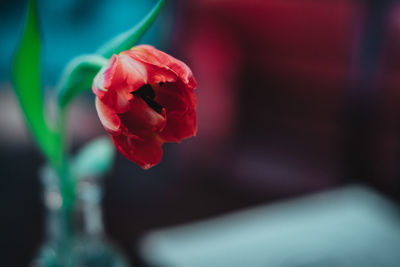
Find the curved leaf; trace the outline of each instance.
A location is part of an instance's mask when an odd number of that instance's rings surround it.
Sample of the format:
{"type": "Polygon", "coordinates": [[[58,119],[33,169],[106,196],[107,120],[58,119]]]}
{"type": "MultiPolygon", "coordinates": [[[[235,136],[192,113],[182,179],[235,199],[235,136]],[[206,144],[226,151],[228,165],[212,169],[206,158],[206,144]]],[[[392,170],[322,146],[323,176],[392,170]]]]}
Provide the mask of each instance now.
{"type": "Polygon", "coordinates": [[[21,41],[15,55],[12,68],[12,74],[13,86],[27,124],[34,137],[43,153],[52,161],[56,160],[59,155],[59,148],[56,144],[59,140],[59,136],[55,132],[50,130],[45,120],[43,99],[40,80],[40,41],[37,9],[35,0],[29,0],[26,22],[21,41]]]}
{"type": "Polygon", "coordinates": [[[92,141],[81,149],[78,153],[73,160],[72,165],[73,170],[76,177],[80,178],[88,176],[99,176],[109,171],[111,168],[115,154],[114,146],[111,141],[109,137],[101,137],[92,141]]]}
{"type": "Polygon", "coordinates": [[[108,42],[98,49],[97,53],[107,58],[111,57],[113,54],[117,54],[125,50],[129,49],[136,44],[139,39],[147,30],[155,19],[159,12],[165,0],[159,0],[153,8],[139,23],[129,30],[116,36],[108,42]]]}
{"type": "Polygon", "coordinates": [[[107,58],[111,57],[114,53],[118,54],[118,53],[131,48],[148,29],[158,14],[165,0],[159,0],[153,8],[139,23],[129,30],[118,35],[109,41],[98,50],[96,54],[79,56],[71,61],[65,69],[65,70],[60,83],[58,93],[58,102],[61,109],[64,109],[75,97],[91,88],[92,81],[97,73],[107,62],[107,58]]]}
{"type": "Polygon", "coordinates": [[[107,59],[99,55],[82,55],[70,61],[70,62],[65,69],[59,87],[58,95],[58,99],[59,105],[61,109],[65,108],[76,96],[86,91],[91,88],[92,83],[95,76],[102,67],[107,63],[107,59]]]}

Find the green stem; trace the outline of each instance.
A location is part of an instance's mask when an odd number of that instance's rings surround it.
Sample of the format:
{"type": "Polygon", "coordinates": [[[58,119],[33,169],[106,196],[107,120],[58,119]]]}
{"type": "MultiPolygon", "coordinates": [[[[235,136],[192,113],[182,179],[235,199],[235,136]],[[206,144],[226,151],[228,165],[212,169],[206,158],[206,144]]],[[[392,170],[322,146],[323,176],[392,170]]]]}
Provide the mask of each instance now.
{"type": "Polygon", "coordinates": [[[61,192],[63,200],[63,206],[67,214],[69,215],[72,213],[73,207],[75,203],[75,198],[76,194],[75,189],[76,180],[72,173],[69,162],[68,148],[67,139],[66,123],[67,119],[67,109],[59,109],[57,119],[57,129],[59,133],[60,139],[60,151],[59,160],[60,164],[57,171],[60,179],[61,192]]]}
{"type": "MultiPolygon", "coordinates": [[[[76,180],[70,168],[68,150],[67,135],[66,128],[67,114],[66,109],[59,108],[58,111],[56,121],[56,131],[59,137],[58,144],[60,148],[56,163],[53,167],[56,171],[59,179],[60,189],[60,193],[62,198],[62,202],[60,222],[60,228],[61,234],[59,242],[59,251],[61,259],[69,254],[67,252],[71,249],[73,234],[72,223],[75,202],[76,200],[76,180]]],[[[68,260],[67,258],[62,260],[68,260]]]]}

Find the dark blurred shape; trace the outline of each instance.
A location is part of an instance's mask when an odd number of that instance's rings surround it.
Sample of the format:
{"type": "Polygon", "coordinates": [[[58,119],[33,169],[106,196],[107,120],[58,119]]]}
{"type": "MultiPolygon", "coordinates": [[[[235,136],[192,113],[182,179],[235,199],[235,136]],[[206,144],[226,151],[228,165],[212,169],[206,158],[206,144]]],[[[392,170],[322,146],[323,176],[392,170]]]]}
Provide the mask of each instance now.
{"type": "MultiPolygon", "coordinates": [[[[235,181],[237,187],[248,194],[255,194],[264,199],[274,199],[333,187],[341,183],[341,159],[342,111],[351,62],[351,48],[355,32],[358,2],[345,1],[195,1],[187,12],[187,34],[184,38],[185,52],[199,82],[198,96],[199,108],[199,138],[194,141],[192,155],[204,159],[203,163],[225,173],[226,181],[235,181]],[[211,125],[225,125],[225,132],[215,130],[211,125]],[[215,111],[214,103],[220,110],[215,111]],[[221,143],[226,145],[220,150],[221,143]],[[214,156],[219,159],[216,164],[214,156]]],[[[194,158],[188,170],[197,165],[198,159],[194,158]]]]}
{"type": "Polygon", "coordinates": [[[399,193],[397,188],[386,185],[384,180],[387,179],[384,174],[379,172],[377,165],[380,161],[375,157],[376,153],[375,149],[381,144],[376,129],[383,125],[379,122],[382,118],[381,112],[383,108],[382,103],[382,86],[380,78],[381,63],[385,50],[384,50],[387,34],[387,29],[390,24],[390,12],[393,5],[393,1],[365,1],[364,14],[354,48],[353,53],[354,54],[350,78],[350,83],[346,98],[344,113],[345,118],[344,131],[344,154],[343,161],[346,178],[354,179],[368,182],[373,185],[383,186],[392,193],[399,193]]]}
{"type": "MultiPolygon", "coordinates": [[[[393,1],[354,1],[348,0],[328,1],[296,0],[278,1],[210,1],[185,2],[184,24],[179,45],[183,45],[184,57],[192,67],[199,83],[198,95],[199,109],[199,138],[191,143],[191,160],[187,159],[188,176],[197,175],[192,170],[202,162],[200,169],[211,168],[211,172],[218,170],[228,183],[235,181],[242,190],[257,194],[261,197],[279,198],[329,188],[355,180],[367,182],[396,197],[399,192],[398,146],[399,130],[397,123],[399,111],[397,107],[384,105],[396,96],[395,89],[400,83],[390,77],[400,74],[397,68],[388,64],[399,53],[392,48],[399,44],[391,41],[396,35],[398,4],[393,1]]],[[[200,176],[209,176],[202,171],[200,176]]]]}
{"type": "Polygon", "coordinates": [[[0,247],[1,249],[2,266],[26,266],[34,255],[40,244],[44,232],[42,227],[40,227],[43,223],[43,210],[41,206],[41,195],[40,182],[36,173],[37,169],[43,162],[32,146],[26,146],[23,148],[15,148],[10,147],[1,149],[0,158],[1,165],[0,172],[0,194],[1,198],[0,205],[0,218],[1,216],[0,228],[2,239],[0,247]]]}

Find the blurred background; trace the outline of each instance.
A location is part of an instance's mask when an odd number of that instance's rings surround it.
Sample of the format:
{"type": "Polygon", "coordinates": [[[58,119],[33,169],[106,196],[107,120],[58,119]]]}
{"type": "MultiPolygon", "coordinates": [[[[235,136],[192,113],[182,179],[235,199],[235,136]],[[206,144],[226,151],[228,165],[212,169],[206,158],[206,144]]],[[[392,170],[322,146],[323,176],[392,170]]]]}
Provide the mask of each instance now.
{"type": "MultiPolygon", "coordinates": [[[[398,259],[391,251],[400,241],[399,224],[388,226],[383,221],[398,222],[398,206],[400,195],[400,7],[399,1],[381,0],[176,0],[166,2],[161,14],[141,42],[151,44],[186,62],[192,69],[199,85],[196,92],[198,101],[198,136],[179,144],[166,145],[162,163],[146,172],[119,155],[113,170],[105,179],[105,195],[102,203],[106,232],[125,252],[134,266],[152,266],[152,257],[158,259],[156,266],[182,266],[171,260],[174,243],[168,249],[158,247],[160,243],[180,236],[179,227],[258,207],[265,207],[238,217],[222,217],[225,225],[243,222],[243,229],[271,227],[286,233],[268,245],[280,247],[276,254],[296,250],[286,246],[296,238],[304,238],[316,228],[322,235],[319,246],[330,244],[335,235],[324,235],[326,229],[317,226],[326,225],[354,212],[345,209],[353,202],[354,211],[367,205],[372,209],[352,221],[339,223],[338,232],[343,235],[353,232],[371,218],[386,218],[377,221],[376,228],[367,228],[354,238],[364,237],[355,246],[366,243],[371,245],[358,253],[358,257],[370,260],[384,251],[388,253],[379,266],[394,266],[398,259]],[[327,220],[300,220],[309,230],[299,229],[303,235],[287,235],[288,228],[278,228],[282,223],[305,217],[314,219],[325,213],[327,220]],[[174,227],[175,231],[150,242],[143,242],[154,230],[174,227]],[[316,194],[326,196],[327,205],[312,206],[320,200],[296,201],[316,194]],[[379,229],[386,233],[379,237],[380,244],[367,239],[371,229],[379,229]],[[266,224],[251,225],[251,219],[265,213],[269,213],[266,224]],[[289,201],[291,209],[277,205],[289,201]],[[345,190],[355,184],[362,186],[355,190],[345,190]],[[270,214],[270,208],[286,211],[270,214]],[[395,239],[389,241],[385,239],[387,233],[395,239]],[[164,256],[172,261],[163,265],[164,256]]],[[[8,251],[2,256],[9,266],[27,266],[43,239],[44,222],[38,171],[44,160],[29,137],[12,91],[10,79],[10,63],[21,33],[26,2],[21,0],[2,0],[1,4],[0,45],[0,158],[0,201],[1,235],[8,251]]],[[[120,0],[38,0],[43,41],[42,54],[43,84],[47,95],[51,94],[64,66],[76,55],[93,52],[106,40],[134,25],[149,11],[156,1],[120,0]]],[[[69,115],[69,130],[73,151],[90,139],[105,134],[96,114],[93,97],[89,93],[74,102],[69,115]]],[[[368,266],[337,264],[337,256],[327,255],[322,261],[286,263],[254,266],[368,266]]],[[[197,227],[185,230],[185,247],[195,245],[197,227]]],[[[201,228],[206,236],[218,238],[218,227],[211,223],[201,228]]],[[[241,234],[239,244],[252,250],[251,235],[241,234]]],[[[185,266],[235,266],[213,263],[201,264],[185,266]]],[[[346,253],[346,242],[339,239],[337,245],[346,253]]],[[[218,257],[235,257],[221,252],[218,257]]],[[[318,254],[332,252],[333,248],[318,254]]]]}

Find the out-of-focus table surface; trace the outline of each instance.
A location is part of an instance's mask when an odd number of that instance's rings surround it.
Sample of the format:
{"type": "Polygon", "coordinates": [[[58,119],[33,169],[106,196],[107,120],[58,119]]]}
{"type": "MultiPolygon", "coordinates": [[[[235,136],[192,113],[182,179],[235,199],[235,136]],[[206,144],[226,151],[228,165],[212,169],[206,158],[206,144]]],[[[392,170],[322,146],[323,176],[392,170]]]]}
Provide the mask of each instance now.
{"type": "Polygon", "coordinates": [[[352,186],[268,205],[261,206],[196,223],[150,232],[143,240],[141,248],[144,259],[152,266],[196,267],[245,266],[339,266],[343,267],[372,266],[399,266],[400,258],[398,251],[400,244],[400,219],[398,207],[369,188],[360,186],[352,186]]]}

